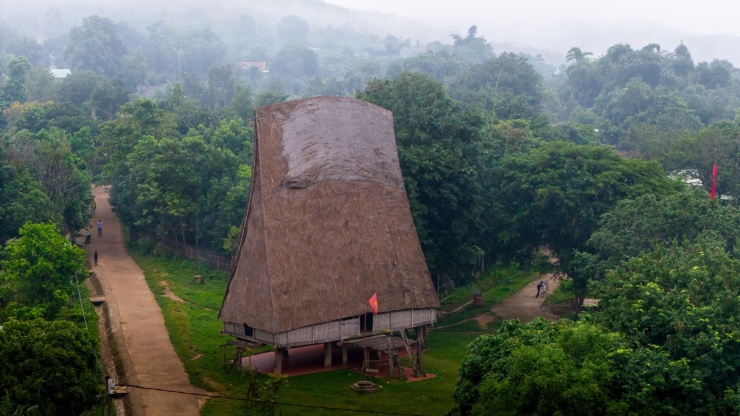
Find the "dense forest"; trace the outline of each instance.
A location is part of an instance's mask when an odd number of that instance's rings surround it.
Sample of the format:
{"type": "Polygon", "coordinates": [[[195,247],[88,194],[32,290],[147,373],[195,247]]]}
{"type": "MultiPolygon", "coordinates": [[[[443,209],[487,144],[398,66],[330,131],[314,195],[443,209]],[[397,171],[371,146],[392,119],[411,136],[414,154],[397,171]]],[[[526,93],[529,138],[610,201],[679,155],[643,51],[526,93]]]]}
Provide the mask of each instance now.
{"type": "Polygon", "coordinates": [[[93,212],[90,182],[111,185],[111,202],[140,249],[161,254],[171,241],[231,253],[249,195],[254,108],[284,101],[321,95],[354,96],[393,111],[401,168],[422,247],[439,293],[472,283],[487,266],[529,261],[537,247],[548,245],[560,260],[557,267],[570,281],[578,304],[586,295],[601,298],[600,310],[575,322],[507,324],[496,334],[479,337],[461,368],[454,414],[736,414],[740,409],[740,330],[734,317],[739,308],[737,240],[740,236],[740,71],[727,61],[694,62],[688,45],[614,45],[601,57],[574,45],[559,68],[539,57],[496,50],[474,27],[443,42],[423,44],[396,35],[378,36],[346,26],[316,25],[296,15],[283,16],[269,24],[245,14],[216,28],[187,26],[163,20],[144,28],[98,15],[86,17],[76,27],[40,42],[0,22],[0,321],[0,368],[16,370],[0,379],[0,390],[8,406],[38,406],[43,385],[23,381],[26,373],[53,384],[43,363],[63,353],[19,348],[44,333],[55,334],[57,349],[71,348],[77,358],[64,377],[78,380],[79,388],[60,392],[40,408],[43,414],[79,413],[95,404],[98,367],[90,346],[97,342],[83,326],[95,313],[76,307],[77,281],[86,278],[83,252],[62,236],[83,230],[93,212]],[[715,162],[717,198],[709,198],[715,162]]]}

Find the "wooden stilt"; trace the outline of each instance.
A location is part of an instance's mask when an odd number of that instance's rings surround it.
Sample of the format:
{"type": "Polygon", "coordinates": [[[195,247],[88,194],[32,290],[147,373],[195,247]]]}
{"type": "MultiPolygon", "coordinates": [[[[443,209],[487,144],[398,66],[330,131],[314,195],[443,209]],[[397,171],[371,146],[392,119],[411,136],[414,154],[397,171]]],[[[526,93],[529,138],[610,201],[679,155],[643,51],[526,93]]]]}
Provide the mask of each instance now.
{"type": "Polygon", "coordinates": [[[416,358],[413,353],[406,333],[404,328],[399,332],[401,332],[402,337],[411,365],[414,377],[418,377],[419,373],[417,365],[416,358]]]}
{"type": "Polygon", "coordinates": [[[274,352],[274,373],[279,374],[282,372],[283,357],[284,353],[285,353],[283,348],[277,348],[274,352]]]}
{"type": "Polygon", "coordinates": [[[401,361],[399,355],[394,353],[394,358],[395,364],[399,371],[400,379],[404,381],[408,381],[408,378],[401,363],[401,361]]]}
{"type": "Polygon", "coordinates": [[[388,341],[387,359],[388,365],[389,377],[392,378],[394,377],[394,371],[393,358],[394,350],[392,341],[390,337],[389,336],[388,341]]]}
{"type": "Polygon", "coordinates": [[[346,343],[342,343],[342,364],[343,366],[347,366],[348,364],[348,352],[347,345],[346,343]]]}
{"type": "Polygon", "coordinates": [[[424,326],[418,326],[420,327],[415,327],[414,329],[416,333],[416,339],[417,343],[419,343],[423,345],[425,343],[426,327],[424,326]]]}
{"type": "Polygon", "coordinates": [[[330,342],[325,342],[324,345],[324,366],[329,368],[332,364],[332,343],[330,342]]]}
{"type": "MultiPolygon", "coordinates": [[[[424,347],[423,342],[419,342],[417,339],[417,365],[420,377],[426,377],[426,374],[423,363],[423,351],[424,347]]],[[[426,332],[426,326],[422,326],[420,329],[422,336],[422,341],[426,332]]],[[[417,335],[418,337],[418,332],[417,335]]]]}

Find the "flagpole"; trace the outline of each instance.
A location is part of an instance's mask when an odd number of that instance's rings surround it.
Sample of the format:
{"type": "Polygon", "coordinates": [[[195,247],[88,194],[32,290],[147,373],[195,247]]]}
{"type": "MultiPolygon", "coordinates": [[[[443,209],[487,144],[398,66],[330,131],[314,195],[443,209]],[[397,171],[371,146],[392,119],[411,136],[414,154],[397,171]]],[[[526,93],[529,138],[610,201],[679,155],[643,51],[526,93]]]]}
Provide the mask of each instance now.
{"type": "MultiPolygon", "coordinates": [[[[362,380],[365,381],[366,375],[367,366],[369,365],[369,356],[367,350],[366,341],[367,319],[368,312],[365,312],[365,315],[363,320],[364,324],[364,328],[361,328],[362,332],[363,344],[363,354],[362,375],[362,380]]],[[[364,304],[363,309],[366,311],[369,304],[368,302],[363,302],[364,304]]],[[[365,286],[365,290],[366,296],[368,292],[369,294],[369,289],[365,286]]]]}
{"type": "Polygon", "coordinates": [[[713,167],[712,176],[712,184],[710,196],[710,200],[712,200],[715,198],[716,188],[717,168],[717,164],[715,160],[713,167]]]}

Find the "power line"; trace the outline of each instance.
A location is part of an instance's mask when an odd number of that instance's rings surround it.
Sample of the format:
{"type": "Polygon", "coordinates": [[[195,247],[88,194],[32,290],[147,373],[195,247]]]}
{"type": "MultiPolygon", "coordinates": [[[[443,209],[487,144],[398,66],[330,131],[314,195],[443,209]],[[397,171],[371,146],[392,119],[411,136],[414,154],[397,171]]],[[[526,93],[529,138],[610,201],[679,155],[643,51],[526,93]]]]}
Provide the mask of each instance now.
{"type": "Polygon", "coordinates": [[[137,385],[123,384],[119,384],[119,386],[137,388],[145,390],[150,390],[189,395],[201,396],[211,398],[232,400],[239,401],[247,401],[275,405],[300,407],[348,412],[377,414],[401,416],[429,416],[420,414],[365,410],[361,410],[345,408],[299,404],[294,403],[274,402],[265,401],[254,399],[249,399],[199,393],[181,391],[159,388],[141,386],[137,385]]]}

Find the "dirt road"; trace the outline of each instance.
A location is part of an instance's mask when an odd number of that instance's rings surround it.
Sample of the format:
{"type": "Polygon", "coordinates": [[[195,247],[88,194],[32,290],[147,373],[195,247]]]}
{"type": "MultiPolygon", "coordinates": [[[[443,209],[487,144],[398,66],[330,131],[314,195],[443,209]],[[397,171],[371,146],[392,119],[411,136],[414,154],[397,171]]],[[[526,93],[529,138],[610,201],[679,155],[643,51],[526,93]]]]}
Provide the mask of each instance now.
{"type": "MultiPolygon", "coordinates": [[[[101,284],[109,311],[110,334],[123,341],[126,352],[117,359],[130,361],[123,366],[127,374],[121,376],[131,384],[135,382],[139,385],[150,388],[198,393],[190,383],[182,363],[176,354],[170,341],[161,311],[144,278],[143,272],[128,254],[125,249],[120,225],[109,204],[107,188],[92,187],[97,209],[92,221],[92,242],[86,246],[89,262],[93,265],[93,252],[98,252],[98,264],[91,267],[101,284]],[[103,237],[97,237],[96,224],[98,220],[103,220],[103,237]]],[[[198,396],[137,388],[131,406],[134,414],[151,416],[168,415],[199,415],[198,396]]]]}
{"type": "Polygon", "coordinates": [[[560,283],[558,279],[552,280],[552,274],[545,274],[529,284],[518,292],[507,298],[502,302],[493,306],[492,311],[495,315],[503,319],[514,319],[518,318],[521,322],[528,322],[539,316],[554,320],[557,318],[541,308],[545,298],[541,296],[537,298],[537,284],[541,281],[547,281],[549,286],[549,291],[551,294],[560,283]]]}

